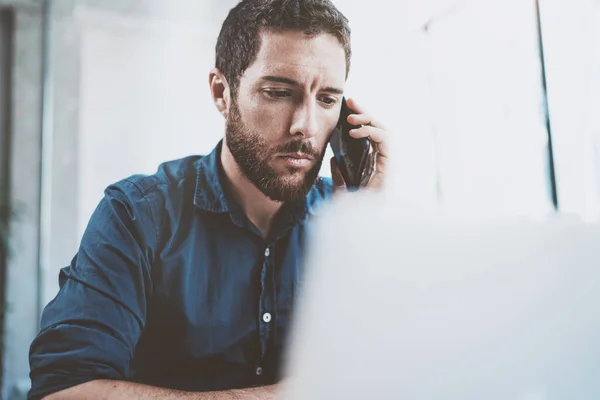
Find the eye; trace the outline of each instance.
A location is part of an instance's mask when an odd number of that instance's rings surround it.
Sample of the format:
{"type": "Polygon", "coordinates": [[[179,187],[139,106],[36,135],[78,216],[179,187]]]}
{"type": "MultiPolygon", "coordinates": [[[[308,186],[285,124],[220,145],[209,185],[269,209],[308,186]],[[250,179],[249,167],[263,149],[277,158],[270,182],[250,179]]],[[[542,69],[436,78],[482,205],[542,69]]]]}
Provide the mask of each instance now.
{"type": "Polygon", "coordinates": [[[337,103],[337,99],[334,97],[321,97],[323,98],[318,99],[328,107],[332,107],[337,103]]]}
{"type": "Polygon", "coordinates": [[[291,92],[289,90],[285,90],[269,89],[270,90],[265,90],[265,93],[271,98],[276,99],[280,99],[285,98],[291,96],[291,92]]]}

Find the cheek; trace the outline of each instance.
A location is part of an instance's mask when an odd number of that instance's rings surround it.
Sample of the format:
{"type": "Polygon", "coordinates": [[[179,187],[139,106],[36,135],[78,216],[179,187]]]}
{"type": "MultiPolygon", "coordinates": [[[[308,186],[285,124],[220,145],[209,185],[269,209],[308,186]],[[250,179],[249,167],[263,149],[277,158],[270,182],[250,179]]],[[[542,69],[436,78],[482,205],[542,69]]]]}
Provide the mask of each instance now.
{"type": "Polygon", "coordinates": [[[249,111],[247,121],[250,128],[259,133],[262,137],[276,139],[287,135],[287,131],[289,116],[288,117],[289,112],[283,107],[277,107],[261,105],[251,108],[249,111]]]}
{"type": "Polygon", "coordinates": [[[338,119],[340,118],[328,116],[323,123],[323,127],[320,131],[320,135],[317,139],[320,145],[326,145],[328,141],[331,134],[337,125],[338,119]]]}
{"type": "Polygon", "coordinates": [[[328,143],[329,137],[329,133],[327,132],[323,133],[325,134],[321,134],[315,138],[318,148],[322,150],[323,151],[326,147],[328,143]]]}

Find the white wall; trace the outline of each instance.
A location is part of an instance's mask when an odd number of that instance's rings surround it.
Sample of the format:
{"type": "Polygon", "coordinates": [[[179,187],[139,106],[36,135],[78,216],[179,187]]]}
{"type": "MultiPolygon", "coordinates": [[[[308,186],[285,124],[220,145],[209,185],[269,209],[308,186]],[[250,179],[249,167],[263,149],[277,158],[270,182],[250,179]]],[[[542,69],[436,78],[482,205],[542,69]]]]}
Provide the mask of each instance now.
{"type": "MultiPolygon", "coordinates": [[[[356,0],[338,0],[337,4],[350,20],[353,30],[353,63],[347,94],[358,99],[397,136],[399,173],[395,182],[400,196],[449,212],[544,214],[550,211],[545,160],[546,135],[542,112],[541,72],[537,49],[534,1],[515,0],[396,2],[377,1],[369,7],[356,0]],[[421,28],[430,20],[428,32],[421,28]]],[[[212,25],[200,15],[195,23],[175,25],[164,22],[88,11],[78,14],[81,25],[81,70],[79,202],[78,226],[81,233],[105,186],[132,173],[152,173],[160,162],[194,153],[207,153],[222,135],[223,122],[210,101],[206,76],[214,61],[214,45],[220,24],[231,4],[225,4],[220,10],[209,15],[221,15],[212,25]]],[[[187,1],[170,3],[172,9],[187,7],[187,1]]],[[[327,165],[322,172],[329,175],[327,165]]]]}
{"type": "Polygon", "coordinates": [[[133,174],[153,174],[161,162],[194,154],[209,153],[223,133],[223,119],[212,104],[208,89],[208,73],[214,62],[213,52],[216,35],[211,29],[204,29],[206,21],[199,20],[197,26],[177,26],[165,22],[128,19],[112,15],[88,14],[80,17],[81,35],[80,128],[78,186],[79,203],[78,226],[81,235],[89,218],[107,185],[133,174]]]}
{"type": "Polygon", "coordinates": [[[453,213],[515,214],[542,214],[551,211],[546,178],[545,155],[546,136],[541,111],[542,96],[540,63],[537,54],[535,14],[534,2],[519,0],[441,1],[409,2],[408,1],[366,9],[358,5],[347,12],[354,26],[356,58],[353,81],[355,88],[382,116],[400,139],[398,145],[400,167],[396,182],[399,195],[453,213]],[[430,21],[427,31],[422,28],[430,21]]]}

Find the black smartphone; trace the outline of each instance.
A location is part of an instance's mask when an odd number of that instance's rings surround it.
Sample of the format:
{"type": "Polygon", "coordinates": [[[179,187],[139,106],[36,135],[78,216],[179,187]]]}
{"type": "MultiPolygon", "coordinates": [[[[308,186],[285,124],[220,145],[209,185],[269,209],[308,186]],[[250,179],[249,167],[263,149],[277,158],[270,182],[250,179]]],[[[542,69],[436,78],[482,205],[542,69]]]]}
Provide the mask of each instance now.
{"type": "Polygon", "coordinates": [[[345,97],[343,97],[340,115],[337,126],[332,133],[329,141],[334,154],[334,159],[337,166],[340,171],[348,190],[353,191],[357,190],[360,186],[367,163],[370,149],[370,142],[368,138],[363,138],[357,139],[350,136],[349,131],[352,129],[359,128],[360,126],[351,125],[347,120],[348,115],[357,113],[348,108],[345,97]]]}

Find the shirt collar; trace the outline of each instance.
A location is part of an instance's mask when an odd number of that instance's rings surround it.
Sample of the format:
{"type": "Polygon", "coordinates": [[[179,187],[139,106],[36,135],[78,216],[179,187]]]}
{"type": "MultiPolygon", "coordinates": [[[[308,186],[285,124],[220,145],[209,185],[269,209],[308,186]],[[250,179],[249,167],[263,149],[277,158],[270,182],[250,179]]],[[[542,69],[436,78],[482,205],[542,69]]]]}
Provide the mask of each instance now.
{"type": "Polygon", "coordinates": [[[203,210],[216,213],[225,213],[231,211],[230,203],[226,197],[222,183],[224,179],[224,172],[221,166],[220,157],[222,145],[222,139],[212,151],[212,152],[196,161],[196,184],[194,196],[194,205],[203,210]]]}
{"type": "MultiPolygon", "coordinates": [[[[234,207],[233,200],[227,194],[224,188],[223,184],[225,177],[220,158],[222,147],[222,139],[212,151],[212,152],[196,161],[196,184],[194,196],[194,204],[199,208],[206,211],[217,213],[224,213],[231,212],[234,207]]],[[[332,185],[329,179],[325,178],[318,178],[309,193],[303,201],[292,204],[286,204],[286,209],[290,212],[289,217],[295,220],[306,218],[307,214],[315,215],[318,204],[321,200],[330,196],[332,185]]]]}

